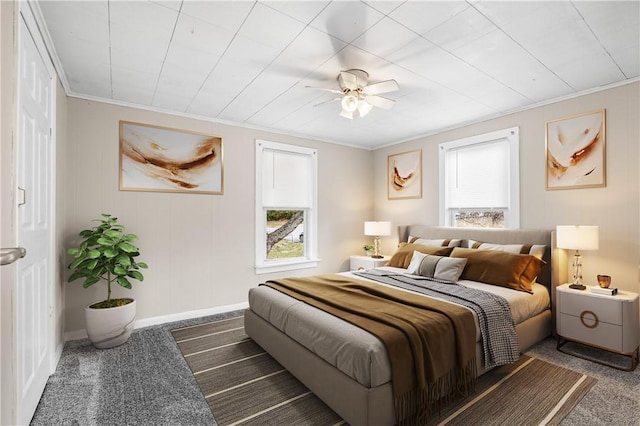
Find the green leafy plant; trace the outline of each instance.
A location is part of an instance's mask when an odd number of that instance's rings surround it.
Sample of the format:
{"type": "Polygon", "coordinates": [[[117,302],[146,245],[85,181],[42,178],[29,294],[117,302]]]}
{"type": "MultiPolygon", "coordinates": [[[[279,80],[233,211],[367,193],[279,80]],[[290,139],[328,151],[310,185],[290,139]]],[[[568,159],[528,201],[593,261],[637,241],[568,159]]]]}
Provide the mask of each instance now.
{"type": "Polygon", "coordinates": [[[67,253],[75,258],[68,266],[73,272],[67,281],[72,282],[78,279],[83,279],[83,287],[87,288],[102,280],[107,282],[107,299],[90,307],[103,308],[123,305],[128,303],[133,299],[111,299],[111,286],[114,282],[127,289],[132,289],[131,279],[142,281],[145,279],[139,269],[149,267],[143,262],[138,262],[134,259],[140,255],[139,250],[133,243],[138,237],[134,234],[126,234],[124,226],[119,223],[117,218],[102,212],[102,219],[94,220],[100,224],[94,228],[83,230],[78,235],[84,239],[79,247],[67,249],[67,253]]]}
{"type": "Polygon", "coordinates": [[[364,245],[363,248],[365,252],[373,252],[375,248],[373,245],[364,245]]]}

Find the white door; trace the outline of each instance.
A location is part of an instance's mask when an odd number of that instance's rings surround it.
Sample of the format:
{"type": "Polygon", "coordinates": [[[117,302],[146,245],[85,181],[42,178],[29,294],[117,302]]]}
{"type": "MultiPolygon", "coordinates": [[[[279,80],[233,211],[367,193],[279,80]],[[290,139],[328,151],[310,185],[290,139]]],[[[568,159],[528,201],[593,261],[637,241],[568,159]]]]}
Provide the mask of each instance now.
{"type": "Polygon", "coordinates": [[[24,19],[30,19],[30,14],[22,15],[19,21],[18,77],[17,146],[16,180],[18,188],[17,228],[19,245],[26,249],[27,255],[17,263],[16,271],[14,333],[15,344],[16,412],[18,424],[29,424],[43,391],[50,373],[50,364],[52,321],[50,294],[53,288],[52,261],[52,180],[52,151],[53,98],[54,94],[53,77],[53,68],[48,57],[40,53],[24,19]]]}

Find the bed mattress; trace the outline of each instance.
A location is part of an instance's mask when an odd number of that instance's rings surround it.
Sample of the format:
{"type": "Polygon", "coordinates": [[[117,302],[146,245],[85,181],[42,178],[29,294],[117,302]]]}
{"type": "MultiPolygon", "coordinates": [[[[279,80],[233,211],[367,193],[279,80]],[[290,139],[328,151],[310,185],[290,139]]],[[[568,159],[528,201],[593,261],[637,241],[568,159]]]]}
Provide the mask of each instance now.
{"type": "MultiPolygon", "coordinates": [[[[362,385],[369,388],[379,386],[391,380],[391,373],[386,350],[379,339],[365,331],[330,314],[292,298],[270,287],[260,286],[249,291],[249,305],[251,310],[278,329],[362,385]]],[[[516,324],[534,316],[549,308],[550,302],[547,288],[535,283],[532,294],[481,283],[463,280],[458,283],[471,287],[491,292],[504,297],[509,302],[513,319],[516,324]]],[[[481,337],[476,317],[476,340],[480,341],[481,337]]],[[[385,267],[386,270],[402,273],[405,269],[385,267]]],[[[350,273],[341,273],[358,279],[367,280],[350,273]]]]}

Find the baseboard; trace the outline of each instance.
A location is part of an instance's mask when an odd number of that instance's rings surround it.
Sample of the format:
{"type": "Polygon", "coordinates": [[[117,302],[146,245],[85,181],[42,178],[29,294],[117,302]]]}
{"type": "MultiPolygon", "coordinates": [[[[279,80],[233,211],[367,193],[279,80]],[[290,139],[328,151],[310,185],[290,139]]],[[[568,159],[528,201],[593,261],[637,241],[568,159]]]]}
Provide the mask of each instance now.
{"type": "MultiPolygon", "coordinates": [[[[134,329],[163,324],[172,322],[185,320],[234,311],[246,309],[248,308],[248,301],[236,304],[185,312],[143,319],[135,321],[134,329]]],[[[85,329],[66,332],[64,334],[65,341],[84,339],[88,337],[85,329]]]]}

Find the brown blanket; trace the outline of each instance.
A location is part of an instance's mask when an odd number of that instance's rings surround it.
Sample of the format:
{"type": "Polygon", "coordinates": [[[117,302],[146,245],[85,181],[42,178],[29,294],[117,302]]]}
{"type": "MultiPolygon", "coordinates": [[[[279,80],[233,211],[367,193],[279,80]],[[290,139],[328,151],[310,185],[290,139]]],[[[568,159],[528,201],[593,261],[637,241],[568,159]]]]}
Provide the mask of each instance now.
{"type": "Polygon", "coordinates": [[[461,394],[465,395],[474,387],[476,374],[475,355],[475,324],[472,313],[467,309],[461,306],[373,283],[333,274],[301,278],[289,278],[269,281],[264,284],[325,311],[362,328],[380,339],[385,345],[390,361],[397,424],[418,424],[426,422],[436,404],[461,394]]]}

